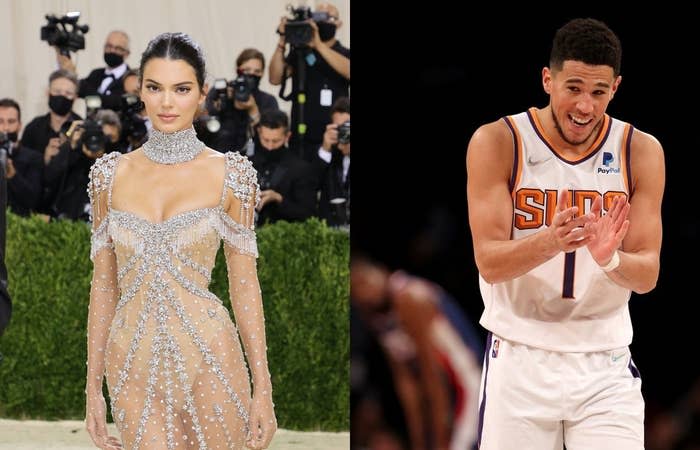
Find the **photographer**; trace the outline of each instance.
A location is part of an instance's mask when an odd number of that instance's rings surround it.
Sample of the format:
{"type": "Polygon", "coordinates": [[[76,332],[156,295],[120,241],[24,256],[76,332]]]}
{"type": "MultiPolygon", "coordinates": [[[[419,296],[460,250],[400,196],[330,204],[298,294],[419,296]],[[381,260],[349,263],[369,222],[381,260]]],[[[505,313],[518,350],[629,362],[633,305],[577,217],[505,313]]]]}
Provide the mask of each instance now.
{"type": "MultiPolygon", "coordinates": [[[[209,146],[221,152],[234,150],[250,157],[254,152],[255,128],[259,121],[261,112],[279,109],[277,100],[274,96],[259,89],[259,83],[265,69],[265,57],[259,50],[252,48],[247,48],[240,53],[236,60],[236,77],[233,82],[229,82],[224,86],[217,86],[216,82],[207,97],[206,106],[208,117],[204,117],[205,122],[215,116],[221,125],[218,131],[212,132],[200,122],[197,128],[199,137],[209,146]]],[[[221,85],[223,80],[217,80],[221,85]]]]}
{"type": "Polygon", "coordinates": [[[290,135],[287,115],[281,110],[270,110],[262,113],[258,126],[259,146],[252,159],[253,166],[258,173],[258,178],[260,189],[260,200],[256,208],[258,214],[256,220],[258,225],[274,222],[278,220],[293,221],[303,221],[312,216],[315,209],[315,190],[316,180],[309,164],[299,158],[292,150],[287,147],[290,135]]]}
{"type": "Polygon", "coordinates": [[[124,86],[125,92],[122,96],[121,109],[119,113],[120,119],[122,125],[121,142],[125,154],[141,147],[148,138],[152,126],[148,117],[145,113],[145,108],[140,99],[140,88],[138,70],[130,69],[124,76],[124,86]]]}
{"type": "Polygon", "coordinates": [[[89,220],[89,201],[87,190],[90,168],[96,159],[106,153],[122,150],[119,143],[121,130],[121,125],[118,115],[113,111],[104,109],[90,115],[86,121],[74,121],[65,133],[67,140],[60,148],[59,152],[45,168],[45,183],[54,188],[51,198],[51,217],[60,219],[89,220]]]}
{"type": "Polygon", "coordinates": [[[17,140],[21,129],[21,113],[19,104],[11,98],[0,99],[0,165],[4,170],[7,181],[7,204],[15,214],[26,216],[35,211],[41,196],[42,190],[41,180],[42,176],[42,158],[39,153],[25,147],[17,140]]]}
{"type": "MultiPolygon", "coordinates": [[[[36,117],[26,126],[22,135],[22,142],[24,147],[37,151],[43,158],[44,167],[49,164],[50,160],[59,152],[59,146],[65,141],[65,136],[61,136],[60,132],[63,125],[70,121],[83,119],[72,111],[73,104],[77,93],[78,81],[73,73],[60,69],[51,73],[49,80],[48,99],[49,113],[36,117]]],[[[44,214],[50,214],[49,207],[50,207],[48,187],[44,184],[42,195],[37,207],[38,211],[44,214]]]]}
{"type": "Polygon", "coordinates": [[[322,145],[318,150],[318,154],[314,163],[319,179],[320,194],[318,208],[318,214],[320,218],[325,219],[328,225],[338,227],[349,227],[350,223],[350,100],[346,97],[339,97],[331,108],[331,123],[326,126],[322,145]]]}
{"type": "MultiPolygon", "coordinates": [[[[350,75],[350,49],[342,46],[335,36],[335,32],[342,24],[336,7],[328,3],[320,3],[311,17],[318,19],[303,18],[311,29],[309,42],[303,43],[296,43],[301,33],[297,24],[289,35],[286,34],[287,16],[281,19],[277,32],[281,37],[270,61],[269,80],[272,85],[282,85],[280,97],[288,99],[282,95],[287,77],[291,75],[292,79],[291,97],[292,101],[291,119],[294,145],[298,147],[305,160],[312,161],[322,140],[331,107],[336,98],[343,96],[349,97],[350,75]],[[305,94],[305,103],[299,104],[300,83],[305,94]],[[291,40],[289,56],[284,57],[285,46],[291,40]],[[300,122],[306,124],[306,130],[304,134],[299,133],[300,122]],[[303,116],[300,121],[300,109],[303,116]]],[[[297,19],[310,15],[299,9],[294,11],[297,19]]]]}
{"type": "MultiPolygon", "coordinates": [[[[103,56],[107,67],[95,69],[85,78],[80,80],[78,96],[82,98],[91,95],[100,95],[103,108],[119,111],[121,107],[121,97],[124,92],[123,78],[129,67],[125,61],[130,53],[129,36],[123,31],[115,30],[108,33],[104,46],[104,52],[103,56]]],[[[69,56],[62,54],[60,48],[56,47],[57,62],[61,68],[77,75],[76,66],[69,56]]]]}

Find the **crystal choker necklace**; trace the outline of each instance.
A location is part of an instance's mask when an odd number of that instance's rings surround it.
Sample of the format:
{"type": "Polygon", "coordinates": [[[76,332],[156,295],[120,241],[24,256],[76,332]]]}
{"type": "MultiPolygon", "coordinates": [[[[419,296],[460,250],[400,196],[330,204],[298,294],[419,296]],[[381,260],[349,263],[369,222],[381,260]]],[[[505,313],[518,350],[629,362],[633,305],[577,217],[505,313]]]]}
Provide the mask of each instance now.
{"type": "Polygon", "coordinates": [[[146,143],[143,144],[143,152],[152,161],[162,164],[174,164],[189,161],[193,159],[204,150],[205,144],[197,138],[193,125],[189,128],[172,133],[164,133],[154,128],[151,133],[146,143]]]}

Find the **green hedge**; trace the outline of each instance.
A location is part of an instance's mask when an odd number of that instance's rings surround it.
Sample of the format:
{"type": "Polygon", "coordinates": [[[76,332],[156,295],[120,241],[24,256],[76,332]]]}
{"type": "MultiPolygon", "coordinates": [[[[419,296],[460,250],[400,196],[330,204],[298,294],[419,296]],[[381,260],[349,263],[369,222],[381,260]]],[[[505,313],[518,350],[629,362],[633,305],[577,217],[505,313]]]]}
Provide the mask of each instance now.
{"type": "MultiPolygon", "coordinates": [[[[332,229],[314,218],[304,223],[278,223],[257,229],[259,250],[258,268],[265,309],[269,361],[279,426],[286,429],[339,431],[349,429],[349,242],[347,233],[332,229]]],[[[83,419],[86,349],[86,320],[92,265],[89,259],[89,228],[85,223],[65,221],[46,223],[37,217],[25,219],[8,212],[6,260],[9,273],[9,288],[13,302],[13,316],[0,345],[4,360],[0,365],[0,417],[43,419],[83,419]]],[[[210,288],[230,307],[223,254],[220,249],[210,288]]]]}

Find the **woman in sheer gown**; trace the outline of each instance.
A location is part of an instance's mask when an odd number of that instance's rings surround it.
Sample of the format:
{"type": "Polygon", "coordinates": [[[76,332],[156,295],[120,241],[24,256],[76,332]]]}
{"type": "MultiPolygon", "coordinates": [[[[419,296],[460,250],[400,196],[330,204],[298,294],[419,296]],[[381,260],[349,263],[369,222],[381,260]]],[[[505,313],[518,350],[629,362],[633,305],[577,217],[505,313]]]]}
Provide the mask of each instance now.
{"type": "Polygon", "coordinates": [[[253,218],[258,192],[256,172],[246,158],[237,153],[222,154],[205,147],[197,138],[192,125],[195,112],[204,101],[204,58],[198,45],[183,33],[164,33],[151,40],[140,61],[141,97],[154,129],[144,147],[128,154],[110,153],[98,159],[91,169],[89,187],[92,210],[92,232],[91,255],[94,265],[89,304],[86,426],[96,446],[105,449],[213,449],[267,448],[276,429],[270,377],[267,363],[263,308],[256,268],[257,249],[253,218]],[[231,302],[236,321],[235,326],[222,302],[207,289],[216,255],[223,239],[231,302]],[[122,439],[107,434],[102,382],[106,376],[112,415],[122,439]]]}

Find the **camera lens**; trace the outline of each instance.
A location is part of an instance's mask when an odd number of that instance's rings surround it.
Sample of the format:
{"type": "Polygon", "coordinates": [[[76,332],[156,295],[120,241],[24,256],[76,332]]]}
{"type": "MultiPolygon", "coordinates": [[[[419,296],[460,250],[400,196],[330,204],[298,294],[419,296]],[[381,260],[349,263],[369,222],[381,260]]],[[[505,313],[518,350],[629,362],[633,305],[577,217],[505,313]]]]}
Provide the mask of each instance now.
{"type": "Polygon", "coordinates": [[[350,121],[347,121],[342,124],[338,126],[338,143],[342,144],[346,144],[350,142],[350,121]]]}
{"type": "Polygon", "coordinates": [[[221,126],[220,121],[215,117],[211,117],[206,121],[206,126],[209,132],[213,133],[217,133],[220,130],[221,126]]]}

